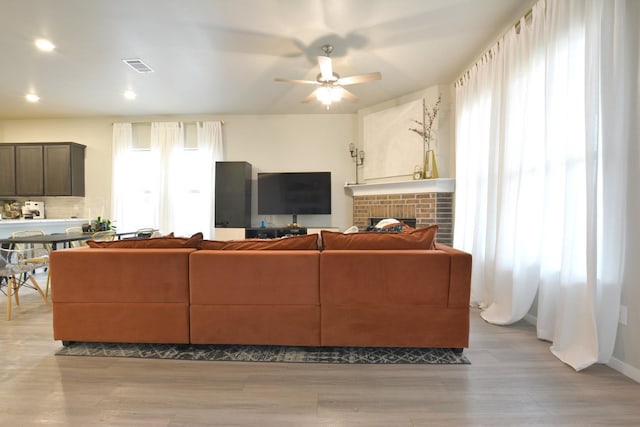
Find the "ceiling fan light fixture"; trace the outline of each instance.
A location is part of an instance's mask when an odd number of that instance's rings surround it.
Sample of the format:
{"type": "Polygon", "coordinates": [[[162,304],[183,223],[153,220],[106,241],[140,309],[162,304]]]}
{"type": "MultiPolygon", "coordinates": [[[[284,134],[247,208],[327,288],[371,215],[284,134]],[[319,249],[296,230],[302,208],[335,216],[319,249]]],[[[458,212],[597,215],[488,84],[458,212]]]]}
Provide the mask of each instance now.
{"type": "Polygon", "coordinates": [[[340,87],[334,87],[332,88],[331,89],[331,95],[332,101],[337,102],[341,101],[342,99],[342,91],[340,87]]]}
{"type": "Polygon", "coordinates": [[[322,86],[316,90],[316,98],[324,105],[330,105],[334,102],[339,102],[342,98],[342,92],[339,87],[322,86]]]}
{"type": "Polygon", "coordinates": [[[331,96],[331,92],[329,87],[323,86],[325,87],[321,87],[316,90],[316,97],[318,101],[325,105],[331,105],[332,101],[331,96]]]}
{"type": "Polygon", "coordinates": [[[318,63],[321,72],[317,75],[316,80],[297,80],[278,78],[274,81],[315,85],[318,87],[301,102],[306,103],[311,102],[314,98],[324,105],[328,111],[332,103],[344,100],[352,102],[357,102],[359,98],[349,91],[343,88],[343,86],[364,83],[373,80],[381,80],[381,72],[374,72],[366,74],[354,75],[343,78],[333,71],[333,66],[331,58],[329,56],[333,49],[332,45],[323,45],[322,49],[326,56],[318,56],[318,63]]]}

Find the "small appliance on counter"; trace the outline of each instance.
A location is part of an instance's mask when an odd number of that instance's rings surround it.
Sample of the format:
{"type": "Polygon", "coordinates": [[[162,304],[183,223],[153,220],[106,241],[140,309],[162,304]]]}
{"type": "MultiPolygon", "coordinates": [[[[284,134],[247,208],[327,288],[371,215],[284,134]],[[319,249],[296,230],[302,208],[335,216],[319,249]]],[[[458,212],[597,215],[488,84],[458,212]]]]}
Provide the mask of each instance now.
{"type": "Polygon", "coordinates": [[[21,207],[19,203],[13,200],[5,200],[3,202],[2,219],[19,219],[22,214],[21,207]]]}
{"type": "Polygon", "coordinates": [[[22,208],[22,214],[24,219],[45,219],[44,202],[42,201],[29,201],[31,200],[25,202],[22,208]]]}

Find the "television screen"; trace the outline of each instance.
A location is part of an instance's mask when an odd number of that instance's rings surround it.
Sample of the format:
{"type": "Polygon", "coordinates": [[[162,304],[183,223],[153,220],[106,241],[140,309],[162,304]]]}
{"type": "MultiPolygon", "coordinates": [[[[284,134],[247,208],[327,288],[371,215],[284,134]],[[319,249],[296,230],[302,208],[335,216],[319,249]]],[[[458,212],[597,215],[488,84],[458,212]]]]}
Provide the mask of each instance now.
{"type": "Polygon", "coordinates": [[[331,172],[282,172],[280,173],[258,173],[257,187],[258,191],[258,214],[265,215],[294,214],[331,214],[331,172]]]}

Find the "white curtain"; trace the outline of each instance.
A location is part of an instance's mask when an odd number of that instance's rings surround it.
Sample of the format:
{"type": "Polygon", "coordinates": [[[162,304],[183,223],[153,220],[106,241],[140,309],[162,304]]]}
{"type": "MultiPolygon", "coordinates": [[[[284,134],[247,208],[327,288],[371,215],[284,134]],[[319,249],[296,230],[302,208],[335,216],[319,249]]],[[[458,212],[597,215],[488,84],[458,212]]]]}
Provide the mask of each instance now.
{"type": "Polygon", "coordinates": [[[203,162],[203,170],[202,205],[205,212],[205,235],[207,238],[215,228],[215,165],[217,161],[223,161],[223,155],[222,123],[217,121],[207,121],[197,124],[197,139],[199,155],[203,162]]]}
{"type": "Polygon", "coordinates": [[[175,196],[180,191],[179,182],[175,178],[181,174],[179,159],[185,144],[185,136],[183,124],[178,122],[152,122],[151,127],[151,140],[150,145],[153,158],[152,163],[157,166],[158,179],[157,186],[157,204],[159,208],[159,218],[158,225],[161,233],[176,232],[176,209],[188,209],[188,206],[180,206],[175,196]]]}
{"type": "Polygon", "coordinates": [[[493,324],[510,324],[524,318],[538,295],[537,329],[539,337],[553,342],[551,352],[578,371],[598,361],[607,362],[612,354],[618,318],[626,220],[620,208],[624,203],[628,185],[625,169],[614,165],[631,152],[633,141],[622,134],[633,118],[624,107],[630,93],[624,85],[634,81],[623,75],[629,71],[622,60],[632,52],[627,45],[630,29],[637,25],[637,16],[630,18],[625,14],[626,0],[551,0],[534,5],[530,21],[521,20],[519,34],[514,27],[456,86],[456,157],[457,165],[455,246],[471,252],[474,256],[472,301],[483,308],[482,317],[493,324]]]}
{"type": "Polygon", "coordinates": [[[131,166],[128,161],[128,153],[130,153],[133,147],[133,132],[131,123],[113,123],[112,148],[112,210],[112,218],[116,226],[120,225],[119,219],[123,218],[130,203],[134,199],[128,177],[131,166]]]}
{"type": "Polygon", "coordinates": [[[188,236],[201,231],[206,238],[211,237],[214,227],[215,162],[223,159],[222,123],[207,121],[194,126],[195,136],[186,144],[186,132],[183,123],[151,123],[149,141],[139,141],[135,144],[131,123],[113,124],[113,218],[121,231],[129,231],[147,227],[157,228],[164,234],[172,232],[177,236],[188,236]],[[135,148],[136,145],[149,148],[135,148]]]}

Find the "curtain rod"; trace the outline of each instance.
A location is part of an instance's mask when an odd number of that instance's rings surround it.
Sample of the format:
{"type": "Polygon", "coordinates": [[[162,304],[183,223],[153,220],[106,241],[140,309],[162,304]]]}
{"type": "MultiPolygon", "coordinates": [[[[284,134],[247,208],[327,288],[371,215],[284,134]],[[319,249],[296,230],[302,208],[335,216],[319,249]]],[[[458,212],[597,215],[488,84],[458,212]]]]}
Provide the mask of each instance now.
{"type": "MultiPolygon", "coordinates": [[[[497,45],[499,46],[501,41],[508,32],[510,30],[507,30],[492,43],[489,48],[488,48],[474,61],[472,65],[467,68],[454,82],[455,85],[462,84],[465,78],[473,67],[478,65],[483,59],[487,54],[491,54],[492,49],[497,45]]],[[[533,7],[532,7],[527,11],[511,26],[508,28],[515,28],[518,33],[520,32],[521,21],[524,17],[525,21],[531,18],[533,10],[533,7]]]]}
{"type": "MultiPolygon", "coordinates": [[[[154,122],[148,121],[141,121],[137,122],[129,122],[133,125],[150,125],[154,122]]],[[[182,121],[180,122],[186,125],[189,124],[196,124],[200,123],[204,121],[209,121],[207,120],[200,120],[198,121],[182,121]]],[[[217,120],[218,121],[223,125],[225,124],[224,120],[217,120]]],[[[112,122],[112,125],[116,123],[116,122],[112,122]]],[[[117,122],[119,123],[124,123],[122,122],[117,122]]],[[[216,120],[212,120],[215,121],[217,121],[216,120]]]]}

